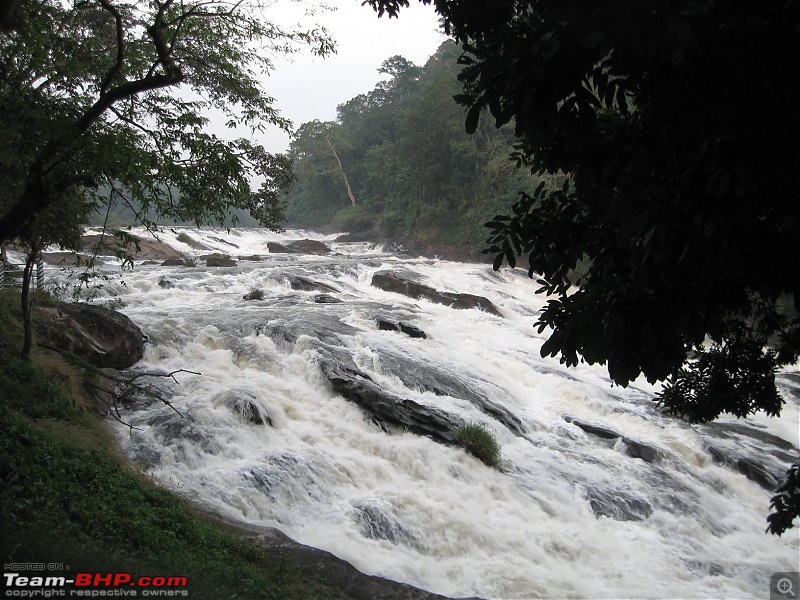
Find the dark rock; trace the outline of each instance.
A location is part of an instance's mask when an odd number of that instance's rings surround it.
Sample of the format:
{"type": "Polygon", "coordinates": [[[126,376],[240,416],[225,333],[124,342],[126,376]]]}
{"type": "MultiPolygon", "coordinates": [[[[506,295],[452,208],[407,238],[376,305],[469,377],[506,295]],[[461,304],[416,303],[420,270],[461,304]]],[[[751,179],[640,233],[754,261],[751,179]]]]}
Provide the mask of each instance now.
{"type": "Polygon", "coordinates": [[[270,253],[292,253],[320,255],[327,254],[331,252],[330,248],[324,243],[314,240],[295,240],[284,245],[276,242],[268,242],[267,246],[270,253]]]}
{"type": "Polygon", "coordinates": [[[626,453],[633,458],[639,458],[647,462],[652,463],[661,457],[662,453],[652,446],[623,437],[622,439],[625,446],[626,453]]]}
{"type": "Polygon", "coordinates": [[[525,430],[519,418],[502,406],[489,400],[484,394],[477,392],[466,385],[457,377],[447,372],[444,368],[440,368],[432,361],[417,360],[404,353],[395,353],[385,349],[382,353],[386,356],[382,362],[382,370],[399,378],[406,387],[423,391],[428,391],[440,396],[448,396],[465,400],[471,403],[487,414],[491,416],[517,435],[525,435],[525,430]]]}
{"type": "Polygon", "coordinates": [[[430,287],[403,277],[395,273],[383,271],[373,274],[372,285],[383,290],[401,294],[418,299],[426,299],[432,302],[449,306],[458,309],[467,309],[476,308],[495,315],[501,316],[498,310],[487,298],[470,294],[440,292],[430,287]]]}
{"type": "Polygon", "coordinates": [[[400,427],[445,443],[455,443],[452,432],[460,425],[440,411],[420,405],[412,400],[403,398],[381,389],[369,376],[358,369],[349,357],[336,357],[333,352],[327,352],[323,350],[321,354],[321,369],[336,393],[364,408],[377,422],[400,427]]]}
{"type": "Polygon", "coordinates": [[[233,389],[215,395],[212,399],[213,404],[221,404],[233,410],[239,414],[247,421],[257,425],[262,425],[266,424],[272,426],[273,423],[268,411],[264,407],[258,396],[254,393],[248,390],[233,389]]]}
{"type": "Polygon", "coordinates": [[[182,259],[174,258],[170,258],[165,260],[161,263],[161,266],[182,266],[184,265],[184,261],[182,259]]]}
{"type": "Polygon", "coordinates": [[[392,331],[400,331],[399,327],[399,323],[387,320],[388,319],[380,318],[375,319],[379,330],[392,331]]]}
{"type": "Polygon", "coordinates": [[[312,291],[333,292],[337,293],[340,291],[333,287],[301,276],[293,276],[289,278],[290,287],[295,290],[308,291],[312,291]]]}
{"type": "Polygon", "coordinates": [[[428,338],[425,332],[417,327],[403,322],[401,320],[398,324],[400,331],[413,338],[428,338]]]}
{"type": "Polygon", "coordinates": [[[571,423],[588,433],[604,439],[616,439],[622,437],[619,433],[610,429],[594,424],[584,422],[567,415],[563,417],[566,422],[571,423]]]}
{"type": "Polygon", "coordinates": [[[587,433],[603,439],[610,440],[621,439],[624,445],[626,454],[633,458],[638,458],[650,463],[654,462],[662,456],[662,452],[650,445],[630,439],[611,429],[596,424],[584,422],[565,414],[564,420],[575,425],[587,433]]]}
{"type": "Polygon", "coordinates": [[[396,322],[380,317],[375,320],[379,329],[382,330],[399,331],[413,338],[427,338],[426,332],[417,327],[404,322],[396,322]]]}
{"type": "Polygon", "coordinates": [[[314,297],[314,302],[320,304],[331,304],[342,303],[343,301],[328,294],[319,294],[314,297]]]}
{"type": "Polygon", "coordinates": [[[235,260],[228,258],[223,257],[211,256],[206,259],[206,265],[209,267],[234,267],[238,264],[235,260]]]}
{"type": "Polygon", "coordinates": [[[385,507],[374,501],[365,501],[353,506],[353,518],[361,526],[362,534],[366,537],[372,539],[383,539],[395,544],[414,541],[414,537],[402,521],[395,516],[385,507]]]}
{"type": "Polygon", "coordinates": [[[619,521],[641,521],[649,517],[653,511],[652,506],[644,499],[619,489],[601,490],[594,488],[587,489],[587,495],[592,511],[597,518],[606,517],[619,521]]]}
{"type": "Polygon", "coordinates": [[[290,242],[287,245],[292,252],[307,254],[321,255],[330,253],[331,249],[324,243],[316,240],[303,239],[290,242]]]}
{"type": "Polygon", "coordinates": [[[742,474],[749,479],[769,491],[775,491],[782,478],[783,474],[778,468],[773,471],[765,464],[753,458],[739,455],[733,452],[726,451],[721,448],[708,444],[705,449],[709,454],[714,462],[731,468],[742,474]]]}
{"type": "Polygon", "coordinates": [[[158,282],[158,286],[164,289],[170,289],[175,287],[174,283],[172,281],[165,277],[161,277],[158,282]]]}
{"type": "Polygon", "coordinates": [[[145,335],[126,315],[98,306],[83,304],[69,304],[60,302],[53,306],[37,307],[36,325],[39,345],[62,351],[72,352],[94,366],[102,368],[108,367],[120,369],[132,366],[143,357],[145,335]]]}
{"type": "MultiPolygon", "coordinates": [[[[326,551],[297,543],[278,530],[234,521],[227,518],[223,519],[216,515],[208,516],[230,531],[255,539],[259,545],[269,550],[269,556],[278,561],[283,561],[295,567],[311,579],[325,582],[331,589],[336,590],[336,596],[350,600],[449,600],[445,597],[404,584],[362,573],[345,561],[326,551]]],[[[474,598],[465,600],[479,600],[474,598]]]]}
{"type": "Polygon", "coordinates": [[[783,439],[775,435],[752,426],[739,423],[720,423],[711,423],[706,425],[707,428],[715,430],[719,432],[739,434],[784,450],[796,450],[795,446],[790,442],[783,439]]]}
{"type": "Polygon", "coordinates": [[[270,253],[292,253],[291,249],[284,245],[276,242],[268,242],[267,247],[270,253]]]}

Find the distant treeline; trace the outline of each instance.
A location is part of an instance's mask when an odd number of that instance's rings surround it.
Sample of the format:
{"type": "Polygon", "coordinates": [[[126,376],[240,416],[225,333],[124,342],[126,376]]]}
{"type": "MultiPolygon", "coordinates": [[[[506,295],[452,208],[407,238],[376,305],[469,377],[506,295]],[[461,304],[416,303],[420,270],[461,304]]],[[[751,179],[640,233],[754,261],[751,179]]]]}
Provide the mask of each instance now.
{"type": "Polygon", "coordinates": [[[465,110],[452,99],[462,91],[457,79],[460,50],[453,42],[445,42],[422,68],[397,55],[385,61],[379,71],[389,77],[370,92],[358,96],[338,107],[337,121],[326,122],[314,121],[301,125],[289,150],[297,180],[287,195],[289,223],[309,227],[333,224],[352,232],[367,232],[389,238],[412,237],[423,243],[454,244],[478,249],[487,237],[483,224],[499,213],[507,213],[520,190],[532,191],[536,183],[527,170],[517,169],[509,157],[515,141],[512,127],[496,129],[490,119],[482,119],[474,135],[465,134],[465,110]]]}

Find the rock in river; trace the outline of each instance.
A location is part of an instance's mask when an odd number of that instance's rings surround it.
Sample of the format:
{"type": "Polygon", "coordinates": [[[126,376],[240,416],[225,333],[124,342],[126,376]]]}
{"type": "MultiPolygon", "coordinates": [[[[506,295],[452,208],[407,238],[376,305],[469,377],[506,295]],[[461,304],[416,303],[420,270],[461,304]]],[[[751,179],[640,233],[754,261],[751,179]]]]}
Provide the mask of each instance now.
{"type": "Polygon", "coordinates": [[[38,306],[36,324],[39,344],[56,350],[72,352],[94,366],[101,368],[110,367],[120,369],[130,367],[142,358],[144,350],[144,336],[141,330],[126,316],[121,313],[98,306],[78,303],[72,304],[59,302],[52,306],[38,306]]]}
{"type": "Polygon", "coordinates": [[[385,271],[374,273],[371,284],[383,290],[402,294],[417,299],[423,298],[435,303],[446,305],[456,309],[467,309],[476,308],[501,317],[500,313],[491,301],[484,297],[470,294],[438,291],[433,288],[404,277],[396,273],[385,271]]]}

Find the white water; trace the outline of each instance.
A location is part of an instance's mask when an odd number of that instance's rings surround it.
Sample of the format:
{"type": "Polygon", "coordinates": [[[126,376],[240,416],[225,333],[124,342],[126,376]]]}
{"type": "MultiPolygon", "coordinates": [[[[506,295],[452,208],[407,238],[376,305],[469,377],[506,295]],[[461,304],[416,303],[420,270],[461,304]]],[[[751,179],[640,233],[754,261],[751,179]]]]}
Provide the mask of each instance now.
{"type": "MultiPolygon", "coordinates": [[[[120,298],[125,312],[150,338],[142,366],[169,371],[183,368],[201,372],[202,376],[183,374],[167,390],[186,420],[159,403],[140,403],[122,415],[140,430],[120,429],[120,442],[155,478],[219,512],[250,523],[277,527],[298,541],[333,552],[366,573],[388,577],[446,595],[491,598],[580,597],[767,598],[771,573],[800,570],[798,528],[779,538],[764,533],[770,493],[734,470],[712,462],[707,445],[767,462],[773,471],[783,472],[788,464],[771,456],[770,446],[744,435],[713,436],[711,430],[660,416],[650,400],[654,389],[641,381],[626,389],[611,386],[604,368],[583,366],[569,370],[538,355],[545,337],[531,327],[545,299],[535,295],[536,284],[519,271],[492,272],[490,266],[394,257],[369,244],[336,244],[331,238],[297,230],[280,235],[260,230],[188,232],[206,245],[237,256],[264,255],[264,260],[230,268],[138,266],[103,288],[100,302],[120,298]],[[316,332],[329,344],[347,352],[381,387],[464,421],[483,423],[502,444],[503,470],[493,470],[462,450],[407,432],[384,433],[358,406],[336,395],[320,370],[317,340],[303,333],[294,345],[276,341],[266,332],[280,326],[316,332]],[[395,375],[397,363],[406,359],[445,373],[519,417],[528,433],[516,435],[464,399],[410,389],[395,375]],[[433,288],[486,296],[502,311],[502,319],[476,310],[457,310],[379,290],[369,284],[375,271],[409,270],[433,288]],[[652,463],[627,455],[624,444],[592,436],[564,419],[565,415],[605,427],[658,449],[662,456],[652,463]],[[268,255],[265,242],[302,238],[326,240],[335,252],[330,256],[268,255]],[[286,278],[296,274],[337,288],[342,304],[314,304],[315,292],[292,290],[286,278]],[[248,398],[270,415],[274,426],[249,424],[225,402],[233,397],[248,398]],[[376,328],[376,315],[412,323],[428,333],[426,340],[376,328]],[[243,301],[242,296],[255,287],[265,290],[264,301],[243,301]],[[163,276],[175,287],[164,289],[157,284],[163,276]]],[[[785,378],[787,404],[780,419],[755,418],[747,421],[798,446],[798,386],[785,378]]],[[[182,252],[191,250],[168,231],[163,239],[182,252]]]]}

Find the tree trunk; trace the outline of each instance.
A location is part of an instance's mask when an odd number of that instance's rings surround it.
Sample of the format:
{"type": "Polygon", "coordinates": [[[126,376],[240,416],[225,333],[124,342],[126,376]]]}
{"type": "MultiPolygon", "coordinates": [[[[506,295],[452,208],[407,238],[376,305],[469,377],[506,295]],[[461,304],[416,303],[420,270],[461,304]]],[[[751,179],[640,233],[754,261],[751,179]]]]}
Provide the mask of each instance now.
{"type": "Polygon", "coordinates": [[[329,138],[325,137],[325,140],[329,146],[334,157],[338,164],[340,173],[341,173],[347,192],[349,198],[353,207],[357,206],[356,205],[356,200],[350,184],[345,172],[340,158],[329,138]]]}
{"type": "Polygon", "coordinates": [[[33,268],[35,268],[37,252],[33,251],[27,256],[23,274],[23,281],[21,295],[21,306],[23,318],[24,330],[24,339],[21,357],[24,360],[29,361],[32,347],[32,328],[31,311],[30,290],[33,268]]]}

